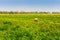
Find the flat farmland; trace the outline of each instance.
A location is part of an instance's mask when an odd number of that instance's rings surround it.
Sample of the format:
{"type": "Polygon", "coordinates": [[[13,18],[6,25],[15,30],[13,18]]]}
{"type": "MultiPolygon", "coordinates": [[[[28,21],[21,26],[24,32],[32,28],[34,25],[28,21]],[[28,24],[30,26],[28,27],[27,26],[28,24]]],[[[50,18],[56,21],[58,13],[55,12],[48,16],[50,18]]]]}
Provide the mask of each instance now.
{"type": "Polygon", "coordinates": [[[60,14],[0,14],[0,40],[60,40],[60,14]],[[38,22],[33,21],[35,20],[33,19],[38,18],[38,22]]]}

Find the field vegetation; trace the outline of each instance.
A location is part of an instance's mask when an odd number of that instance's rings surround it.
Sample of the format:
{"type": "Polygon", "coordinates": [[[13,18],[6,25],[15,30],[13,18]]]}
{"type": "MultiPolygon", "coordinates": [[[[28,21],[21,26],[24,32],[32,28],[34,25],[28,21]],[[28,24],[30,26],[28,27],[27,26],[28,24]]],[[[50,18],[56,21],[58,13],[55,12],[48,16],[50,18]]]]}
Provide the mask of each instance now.
{"type": "Polygon", "coordinates": [[[26,13],[20,14],[16,14],[18,13],[14,14],[5,14],[7,13],[4,14],[3,12],[3,15],[1,11],[0,18],[0,40],[60,40],[60,14],[40,14],[34,13],[36,14],[32,13],[27,13],[25,14],[26,13]],[[34,18],[38,18],[38,22],[36,22],[35,23],[34,18]]]}

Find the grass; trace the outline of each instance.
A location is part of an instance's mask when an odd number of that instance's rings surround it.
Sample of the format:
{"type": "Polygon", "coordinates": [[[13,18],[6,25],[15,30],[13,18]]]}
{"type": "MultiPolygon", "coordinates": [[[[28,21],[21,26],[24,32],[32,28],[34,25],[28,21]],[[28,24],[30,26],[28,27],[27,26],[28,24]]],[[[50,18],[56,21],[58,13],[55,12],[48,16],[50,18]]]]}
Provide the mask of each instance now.
{"type": "Polygon", "coordinates": [[[60,14],[0,14],[0,40],[60,40],[60,14]],[[36,21],[35,23],[34,18],[38,18],[39,20],[37,23],[36,21]]]}

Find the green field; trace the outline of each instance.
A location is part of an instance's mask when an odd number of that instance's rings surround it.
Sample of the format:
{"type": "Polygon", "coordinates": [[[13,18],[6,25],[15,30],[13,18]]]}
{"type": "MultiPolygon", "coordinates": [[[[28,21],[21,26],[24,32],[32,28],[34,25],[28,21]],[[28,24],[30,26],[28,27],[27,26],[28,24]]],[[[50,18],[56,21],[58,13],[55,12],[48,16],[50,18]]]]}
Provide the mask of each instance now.
{"type": "Polygon", "coordinates": [[[0,40],[60,40],[60,14],[0,14],[0,40]],[[36,22],[35,23],[34,18],[38,18],[38,22],[36,22]]]}

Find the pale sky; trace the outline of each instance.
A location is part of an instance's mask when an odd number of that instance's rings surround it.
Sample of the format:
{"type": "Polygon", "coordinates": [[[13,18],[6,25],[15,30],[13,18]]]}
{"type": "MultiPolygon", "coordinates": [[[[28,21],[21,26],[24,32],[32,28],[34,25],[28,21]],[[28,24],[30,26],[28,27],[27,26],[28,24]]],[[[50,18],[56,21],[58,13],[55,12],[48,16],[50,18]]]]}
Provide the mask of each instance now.
{"type": "Polygon", "coordinates": [[[23,11],[59,11],[60,13],[60,0],[0,0],[0,11],[14,11],[18,10],[23,11]]]}

